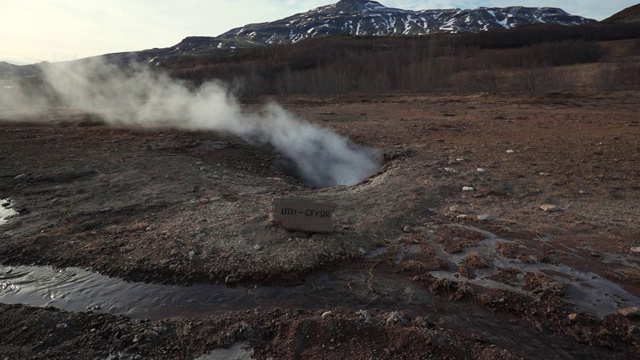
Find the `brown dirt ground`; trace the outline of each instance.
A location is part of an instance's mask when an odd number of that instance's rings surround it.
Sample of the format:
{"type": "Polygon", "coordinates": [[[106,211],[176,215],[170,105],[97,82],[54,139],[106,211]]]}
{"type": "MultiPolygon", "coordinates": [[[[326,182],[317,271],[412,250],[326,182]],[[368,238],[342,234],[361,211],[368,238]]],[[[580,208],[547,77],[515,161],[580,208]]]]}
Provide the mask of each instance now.
{"type": "MultiPolygon", "coordinates": [[[[640,257],[630,249],[640,246],[640,92],[578,96],[564,93],[542,98],[517,98],[506,96],[420,96],[416,95],[356,96],[329,101],[305,97],[278,99],[285,107],[308,121],[331,128],[357,142],[384,150],[386,160],[380,173],[353,187],[310,189],[274,169],[272,150],[250,146],[233,137],[214,133],[109,128],[86,115],[59,110],[42,115],[40,123],[0,121],[0,199],[10,198],[19,214],[1,227],[0,263],[7,265],[29,264],[82,267],[127,280],[176,284],[219,283],[234,273],[242,286],[293,285],[324,269],[356,264],[408,278],[415,286],[454,302],[486,310],[543,334],[566,340],[573,349],[558,358],[633,358],[640,355],[640,325],[636,319],[614,313],[596,317],[574,303],[571,296],[572,274],[558,272],[562,265],[613,282],[632,297],[640,298],[640,257]],[[272,199],[289,195],[337,203],[335,234],[290,233],[267,222],[272,199]],[[541,211],[542,204],[557,205],[559,212],[541,211]]],[[[551,358],[530,348],[516,346],[525,339],[507,342],[432,322],[416,306],[408,310],[392,303],[360,312],[353,308],[297,309],[286,306],[195,318],[146,321],[99,313],[70,313],[51,308],[0,304],[0,335],[0,355],[9,358],[191,358],[245,340],[257,358],[394,358],[403,359],[478,358],[482,359],[551,358]]]]}

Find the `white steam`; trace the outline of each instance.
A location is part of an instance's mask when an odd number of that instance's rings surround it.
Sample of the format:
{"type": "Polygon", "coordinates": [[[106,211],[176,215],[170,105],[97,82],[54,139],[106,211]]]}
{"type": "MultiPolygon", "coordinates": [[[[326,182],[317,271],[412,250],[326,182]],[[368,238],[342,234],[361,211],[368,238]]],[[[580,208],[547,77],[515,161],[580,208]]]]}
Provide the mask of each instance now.
{"type": "MultiPolygon", "coordinates": [[[[150,128],[173,128],[227,132],[234,134],[250,142],[268,143],[294,164],[294,173],[310,186],[321,187],[340,185],[354,185],[376,172],[380,167],[376,150],[356,145],[348,139],[331,131],[298,119],[277,104],[272,103],[265,106],[257,113],[244,112],[236,100],[222,84],[215,82],[207,83],[195,89],[182,82],[140,67],[133,67],[123,70],[116,66],[97,61],[87,61],[62,64],[52,64],[42,68],[46,85],[66,105],[72,108],[96,114],[112,125],[133,125],[150,128]]],[[[18,89],[0,94],[0,106],[20,106],[28,103],[31,108],[44,106],[48,101],[18,89]]]]}

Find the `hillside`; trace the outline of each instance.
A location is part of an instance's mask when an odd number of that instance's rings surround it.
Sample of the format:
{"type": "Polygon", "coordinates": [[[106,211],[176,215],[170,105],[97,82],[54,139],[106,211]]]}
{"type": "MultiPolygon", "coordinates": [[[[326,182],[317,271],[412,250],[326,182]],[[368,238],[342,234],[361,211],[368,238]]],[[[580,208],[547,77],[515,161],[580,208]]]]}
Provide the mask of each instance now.
{"type": "Polygon", "coordinates": [[[640,22],[640,4],[635,5],[625,9],[602,21],[607,22],[630,23],[636,23],[640,22]]]}

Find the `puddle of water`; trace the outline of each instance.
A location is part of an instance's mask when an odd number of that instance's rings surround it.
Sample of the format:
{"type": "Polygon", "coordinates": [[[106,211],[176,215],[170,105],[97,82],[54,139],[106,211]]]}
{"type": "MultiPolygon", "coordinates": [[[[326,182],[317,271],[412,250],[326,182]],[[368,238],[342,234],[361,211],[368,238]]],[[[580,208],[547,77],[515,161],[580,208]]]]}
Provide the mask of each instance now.
{"type": "Polygon", "coordinates": [[[19,214],[17,212],[12,209],[12,205],[10,201],[7,199],[0,199],[0,225],[1,225],[7,222],[9,217],[19,214]]]}
{"type": "Polygon", "coordinates": [[[408,290],[412,283],[406,279],[399,281],[394,274],[382,274],[373,278],[365,271],[347,271],[321,275],[310,279],[304,284],[292,287],[264,286],[253,288],[231,288],[221,285],[200,284],[186,287],[180,286],[128,282],[75,268],[55,269],[48,267],[26,266],[10,267],[0,266],[0,302],[13,304],[20,303],[35,306],[53,306],[70,311],[98,310],[103,312],[123,314],[136,318],[147,318],[154,319],[197,316],[219,312],[240,310],[266,306],[282,306],[304,308],[324,308],[342,306],[366,306],[373,302],[384,304],[411,304],[433,302],[435,297],[420,288],[408,290]],[[377,290],[372,294],[371,287],[377,290]]]}
{"type": "Polygon", "coordinates": [[[629,306],[640,306],[640,298],[633,296],[627,292],[618,285],[592,272],[581,272],[565,265],[531,264],[528,270],[542,271],[551,271],[551,277],[555,280],[567,285],[567,294],[576,307],[591,314],[601,318],[608,314],[617,312],[620,309],[629,306]]]}
{"type": "MultiPolygon", "coordinates": [[[[452,302],[433,295],[404,276],[387,271],[360,265],[359,268],[344,268],[313,277],[302,285],[291,287],[268,286],[253,288],[231,288],[213,285],[176,286],[128,282],[79,269],[55,269],[48,267],[26,266],[12,267],[0,266],[0,302],[12,304],[20,303],[32,306],[52,306],[69,311],[95,310],[101,312],[123,314],[135,318],[160,319],[194,317],[226,312],[253,309],[257,307],[299,309],[314,311],[336,308],[357,310],[362,309],[402,310],[411,316],[426,316],[438,326],[465,334],[478,333],[492,343],[525,355],[536,354],[536,358],[557,359],[573,357],[577,351],[582,357],[587,355],[571,341],[550,332],[541,332],[530,325],[507,314],[498,314],[469,303],[452,302]],[[527,339],[525,347],[521,343],[523,338],[527,339]]],[[[230,355],[243,359],[251,353],[240,345],[226,350],[216,350],[202,359],[219,358],[230,355]]]]}
{"type": "MultiPolygon", "coordinates": [[[[469,225],[459,224],[450,224],[446,225],[480,233],[486,238],[480,241],[473,247],[465,248],[462,252],[454,254],[447,253],[440,244],[431,243],[435,255],[452,265],[449,271],[433,271],[429,273],[438,278],[445,278],[453,281],[464,282],[489,288],[496,288],[521,293],[529,293],[519,286],[505,284],[488,278],[501,269],[514,268],[524,273],[529,272],[545,272],[553,279],[567,285],[567,294],[569,302],[578,309],[600,318],[608,314],[616,312],[620,309],[629,306],[640,306],[640,299],[624,290],[621,286],[592,272],[582,272],[564,264],[557,265],[542,263],[527,264],[508,258],[503,257],[495,252],[497,242],[503,242],[512,243],[513,241],[502,239],[490,232],[469,225]],[[476,253],[488,263],[490,267],[475,270],[476,275],[475,279],[469,279],[452,272],[455,268],[469,253],[476,253]]],[[[395,257],[396,263],[401,263],[406,254],[411,254],[416,250],[410,247],[406,249],[399,247],[395,257]]]]}

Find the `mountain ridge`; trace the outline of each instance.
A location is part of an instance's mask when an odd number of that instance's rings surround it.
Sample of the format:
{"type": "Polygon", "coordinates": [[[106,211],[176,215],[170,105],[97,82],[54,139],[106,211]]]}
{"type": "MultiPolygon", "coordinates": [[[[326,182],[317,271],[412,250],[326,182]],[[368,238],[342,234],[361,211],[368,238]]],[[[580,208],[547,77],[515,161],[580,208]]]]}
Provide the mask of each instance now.
{"type": "Polygon", "coordinates": [[[239,49],[284,44],[292,44],[303,40],[321,37],[340,35],[355,36],[418,36],[441,33],[478,32],[499,29],[509,29],[524,25],[543,24],[577,25],[597,21],[579,16],[569,14],[560,8],[512,6],[503,8],[493,7],[485,7],[474,9],[407,10],[387,7],[376,1],[368,0],[341,0],[334,4],[319,7],[274,21],[250,24],[230,30],[217,36],[189,36],[170,48],[148,50],[132,53],[106,54],[106,58],[112,60],[137,61],[158,65],[182,56],[197,56],[210,54],[216,52],[231,52],[239,49]]]}
{"type": "Polygon", "coordinates": [[[569,14],[560,8],[512,6],[503,8],[493,7],[484,7],[472,9],[407,10],[383,6],[380,2],[370,0],[341,0],[336,3],[319,7],[274,21],[251,24],[232,29],[217,36],[188,36],[175,45],[167,48],[157,48],[131,52],[111,53],[98,56],[110,62],[127,63],[136,62],[161,65],[185,58],[233,52],[239,49],[255,48],[283,44],[293,44],[303,40],[337,35],[354,36],[420,36],[441,33],[481,32],[489,30],[506,29],[535,24],[578,25],[597,21],[579,16],[569,14]]]}

